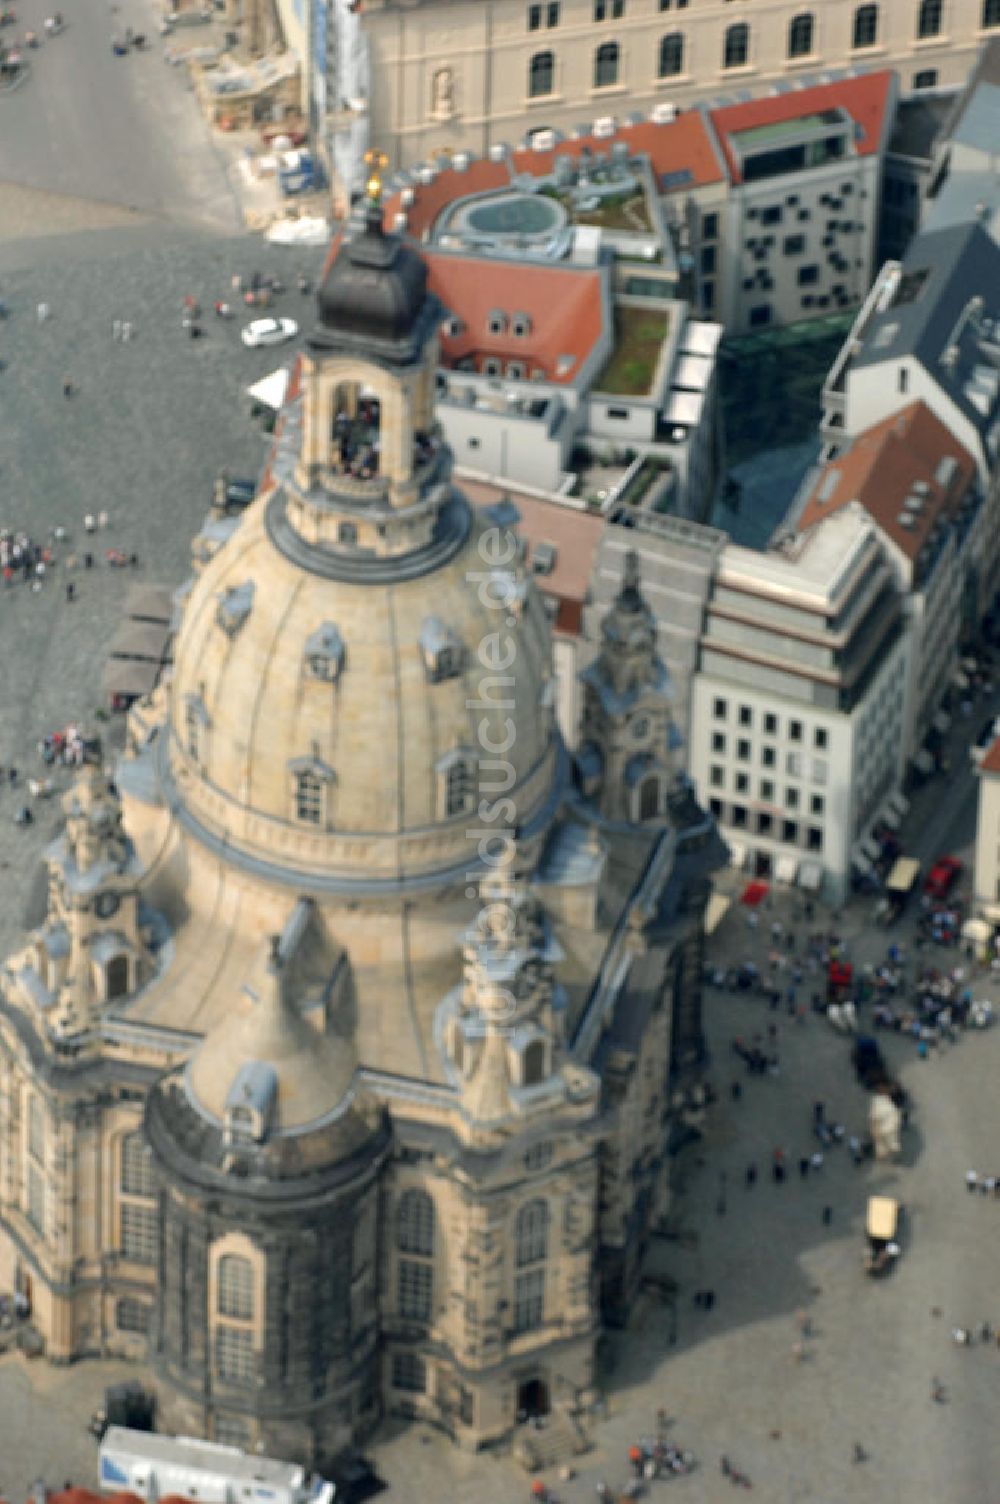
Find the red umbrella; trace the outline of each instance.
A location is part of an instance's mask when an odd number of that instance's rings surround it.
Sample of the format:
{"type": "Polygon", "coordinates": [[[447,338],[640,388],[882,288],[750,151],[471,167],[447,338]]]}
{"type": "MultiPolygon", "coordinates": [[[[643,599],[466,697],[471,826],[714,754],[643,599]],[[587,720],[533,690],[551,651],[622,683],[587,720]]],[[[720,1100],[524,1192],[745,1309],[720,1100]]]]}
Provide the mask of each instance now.
{"type": "Polygon", "coordinates": [[[741,903],[750,906],[756,906],[766,897],[769,891],[769,886],[767,882],[760,880],[754,880],[747,884],[741,896],[741,903]]]}

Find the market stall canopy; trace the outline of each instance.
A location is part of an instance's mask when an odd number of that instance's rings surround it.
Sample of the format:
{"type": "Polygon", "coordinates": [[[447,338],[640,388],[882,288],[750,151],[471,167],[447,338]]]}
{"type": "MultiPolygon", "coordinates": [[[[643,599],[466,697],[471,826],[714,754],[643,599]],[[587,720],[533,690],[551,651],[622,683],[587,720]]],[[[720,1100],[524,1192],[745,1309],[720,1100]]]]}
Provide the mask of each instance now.
{"type": "Polygon", "coordinates": [[[908,893],[914,885],[919,875],[920,865],[915,858],[899,857],[896,861],[886,881],[886,889],[891,892],[902,893],[908,893]]]}
{"type": "Polygon", "coordinates": [[[140,698],[149,694],[155,686],[160,670],[160,665],[149,661],[122,659],[112,659],[105,666],[103,677],[103,691],[108,698],[140,698]]]}
{"type": "Polygon", "coordinates": [[[290,378],[290,373],[288,367],[281,367],[247,388],[247,396],[253,401],[278,413],[284,404],[290,378]]]}
{"type": "Polygon", "coordinates": [[[731,906],[731,900],[725,895],[718,893],[713,893],[710,897],[706,907],[704,925],[706,935],[712,934],[719,926],[731,906]]]}
{"type": "Polygon", "coordinates": [[[867,1219],[867,1229],[869,1236],[880,1241],[889,1241],[895,1236],[899,1210],[898,1202],[889,1197],[873,1196],[868,1200],[867,1219]]]}
{"type": "Polygon", "coordinates": [[[130,619],[121,623],[110,646],[109,655],[112,659],[129,659],[148,660],[158,665],[164,660],[167,643],[171,634],[169,624],[163,622],[157,623],[130,619]]]}
{"type": "Polygon", "coordinates": [[[134,583],[129,586],[124,605],[124,617],[140,621],[170,623],[173,612],[173,588],[168,586],[157,584],[134,583]]]}
{"type": "Polygon", "coordinates": [[[993,927],[983,918],[971,918],[963,924],[961,932],[962,938],[983,945],[989,944],[993,933],[993,927]]]}

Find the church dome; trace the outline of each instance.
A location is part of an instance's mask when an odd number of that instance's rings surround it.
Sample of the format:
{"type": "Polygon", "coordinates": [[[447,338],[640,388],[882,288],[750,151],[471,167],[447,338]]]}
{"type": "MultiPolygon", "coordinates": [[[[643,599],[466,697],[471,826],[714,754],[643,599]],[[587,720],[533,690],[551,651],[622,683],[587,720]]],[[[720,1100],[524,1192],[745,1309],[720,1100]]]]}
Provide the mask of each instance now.
{"type": "Polygon", "coordinates": [[[158,753],[165,790],[186,824],[233,859],[265,864],[275,879],[323,890],[475,870],[479,826],[527,828],[548,817],[555,796],[559,762],[548,625],[541,599],[516,559],[513,536],[474,516],[457,494],[449,503],[464,521],[452,547],[417,567],[409,558],[371,574],[338,565],[336,575],[279,547],[269,527],[269,503],[282,500],[277,492],[263,494],[194,582],[175,646],[169,745],[158,753]]]}
{"type": "Polygon", "coordinates": [[[380,209],[360,233],[345,243],[334,259],[318,292],[318,308],[322,329],[333,335],[363,336],[369,341],[397,342],[406,338],[418,323],[424,311],[427,288],[427,267],[422,257],[395,236],[384,234],[381,227],[380,209]]]}

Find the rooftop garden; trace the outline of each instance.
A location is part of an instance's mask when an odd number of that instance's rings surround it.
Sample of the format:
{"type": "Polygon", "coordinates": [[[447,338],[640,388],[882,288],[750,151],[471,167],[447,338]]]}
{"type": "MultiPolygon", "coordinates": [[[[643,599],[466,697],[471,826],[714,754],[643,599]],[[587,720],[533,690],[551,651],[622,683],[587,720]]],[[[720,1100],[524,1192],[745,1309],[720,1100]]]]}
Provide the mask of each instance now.
{"type": "Polygon", "coordinates": [[[645,396],[649,394],[664,341],[669,333],[670,319],[666,312],[628,306],[617,306],[614,311],[615,345],[609,361],[595,385],[595,390],[612,395],[629,396],[645,396]]]}

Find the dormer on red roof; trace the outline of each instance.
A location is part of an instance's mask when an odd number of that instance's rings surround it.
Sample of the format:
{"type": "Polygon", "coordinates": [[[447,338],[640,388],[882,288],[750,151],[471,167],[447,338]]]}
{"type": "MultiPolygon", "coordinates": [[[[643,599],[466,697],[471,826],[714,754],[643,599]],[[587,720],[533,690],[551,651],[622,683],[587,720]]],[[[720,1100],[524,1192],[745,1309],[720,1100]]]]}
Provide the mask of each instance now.
{"type": "Polygon", "coordinates": [[[894,545],[914,565],[940,517],[954,514],[975,480],[976,464],[967,450],[922,401],[916,401],[860,434],[845,453],[823,466],[812,486],[797,523],[799,531],[807,530],[852,501],[859,502],[894,545]]]}
{"type": "Polygon", "coordinates": [[[611,324],[606,290],[607,272],[601,268],[581,268],[562,263],[491,261],[486,265],[477,257],[427,250],[423,252],[429,271],[429,290],[440,298],[452,316],[441,329],[441,365],[452,368],[467,361],[482,375],[486,360],[500,361],[505,369],[512,361],[522,366],[525,379],[540,371],[543,380],[560,385],[571,385],[611,324]]]}
{"type": "Polygon", "coordinates": [[[739,137],[745,132],[755,131],[813,117],[820,121],[829,112],[841,111],[854,122],[853,144],[855,156],[864,157],[877,153],[890,126],[889,112],[894,95],[894,76],[888,69],[802,89],[794,89],[709,111],[709,119],[722,149],[732,184],[743,182],[739,137]]]}

